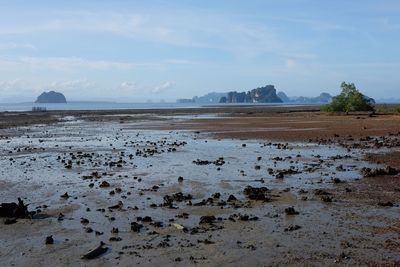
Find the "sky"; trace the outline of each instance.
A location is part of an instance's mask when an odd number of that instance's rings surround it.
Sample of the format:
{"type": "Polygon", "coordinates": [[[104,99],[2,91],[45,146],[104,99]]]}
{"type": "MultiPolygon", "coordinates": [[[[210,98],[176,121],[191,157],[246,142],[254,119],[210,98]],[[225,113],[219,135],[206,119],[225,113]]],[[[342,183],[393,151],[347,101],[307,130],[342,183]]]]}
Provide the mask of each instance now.
{"type": "Polygon", "coordinates": [[[172,101],[178,98],[187,98],[212,92],[243,91],[270,84],[290,96],[315,96],[323,92],[339,94],[341,81],[353,82],[366,95],[376,98],[400,98],[400,1],[394,0],[214,0],[192,1],[188,0],[104,1],[25,1],[0,1],[0,102],[32,101],[43,91],[55,90],[64,93],[68,100],[100,100],[126,102],[141,102],[149,99],[172,101]]]}

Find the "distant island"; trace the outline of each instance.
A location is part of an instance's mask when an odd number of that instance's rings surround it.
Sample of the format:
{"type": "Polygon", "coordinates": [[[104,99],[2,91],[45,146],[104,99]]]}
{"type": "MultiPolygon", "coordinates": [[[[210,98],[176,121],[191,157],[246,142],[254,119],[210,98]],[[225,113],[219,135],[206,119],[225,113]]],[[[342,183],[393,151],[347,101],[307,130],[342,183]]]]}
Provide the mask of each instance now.
{"type": "Polygon", "coordinates": [[[51,92],[44,92],[39,96],[37,98],[35,102],[36,103],[67,103],[65,96],[61,93],[53,91],[49,91],[51,92]]]}
{"type": "Polygon", "coordinates": [[[308,104],[317,103],[328,103],[332,100],[332,96],[328,93],[321,93],[319,96],[315,97],[311,97],[297,96],[291,97],[287,96],[284,92],[278,92],[277,95],[284,103],[310,103],[308,104]]]}
{"type": "Polygon", "coordinates": [[[219,93],[215,92],[209,93],[203,96],[196,96],[192,98],[182,99],[178,99],[176,103],[188,103],[207,104],[230,103],[285,103],[308,104],[323,104],[328,103],[332,100],[332,96],[328,93],[322,93],[318,96],[314,97],[296,96],[291,97],[286,95],[285,93],[281,91],[277,93],[274,85],[266,85],[266,86],[257,88],[246,92],[247,91],[239,92],[233,91],[225,93],[219,93]]]}
{"type": "Polygon", "coordinates": [[[226,96],[228,94],[226,93],[220,93],[212,92],[202,96],[195,96],[192,98],[177,99],[177,103],[191,103],[208,104],[219,103],[219,102],[221,98],[226,96]]]}
{"type": "Polygon", "coordinates": [[[276,91],[273,85],[266,85],[266,86],[253,89],[247,92],[239,92],[233,91],[228,93],[226,97],[222,97],[219,102],[222,103],[282,103],[283,101],[277,96],[276,91]]]}

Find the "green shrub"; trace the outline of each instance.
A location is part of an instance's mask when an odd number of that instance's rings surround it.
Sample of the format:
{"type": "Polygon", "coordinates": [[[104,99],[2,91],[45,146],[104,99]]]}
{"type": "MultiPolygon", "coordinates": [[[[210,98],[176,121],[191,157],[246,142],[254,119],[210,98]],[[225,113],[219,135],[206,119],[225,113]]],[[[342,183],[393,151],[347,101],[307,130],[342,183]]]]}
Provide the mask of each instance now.
{"type": "Polygon", "coordinates": [[[376,106],[376,111],[379,113],[400,113],[400,105],[396,104],[380,104],[376,106]]]}
{"type": "Polygon", "coordinates": [[[357,89],[353,83],[349,83],[343,82],[341,85],[342,91],[340,95],[333,97],[331,103],[326,105],[321,108],[322,111],[331,112],[344,112],[365,111],[374,111],[374,107],[375,101],[371,98],[365,96],[357,89]]]}

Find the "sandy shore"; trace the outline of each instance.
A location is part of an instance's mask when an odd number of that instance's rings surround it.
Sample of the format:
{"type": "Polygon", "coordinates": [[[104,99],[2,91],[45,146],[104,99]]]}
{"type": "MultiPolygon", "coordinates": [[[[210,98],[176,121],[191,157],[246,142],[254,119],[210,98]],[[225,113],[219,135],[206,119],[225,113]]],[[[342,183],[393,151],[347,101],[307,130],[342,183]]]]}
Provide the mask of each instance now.
{"type": "Polygon", "coordinates": [[[193,266],[282,266],[399,266],[400,262],[400,176],[391,172],[382,174],[386,165],[399,170],[400,116],[359,114],[344,115],[329,115],[309,110],[315,107],[257,108],[238,107],[167,110],[84,111],[33,113],[3,113],[0,117],[0,202],[15,202],[21,196],[35,214],[28,218],[19,218],[11,225],[0,223],[0,259],[3,266],[133,266],[193,266]],[[102,240],[107,252],[92,260],[81,259],[82,255],[99,245],[102,240]],[[51,234],[55,243],[46,245],[44,240],[51,234]]]}

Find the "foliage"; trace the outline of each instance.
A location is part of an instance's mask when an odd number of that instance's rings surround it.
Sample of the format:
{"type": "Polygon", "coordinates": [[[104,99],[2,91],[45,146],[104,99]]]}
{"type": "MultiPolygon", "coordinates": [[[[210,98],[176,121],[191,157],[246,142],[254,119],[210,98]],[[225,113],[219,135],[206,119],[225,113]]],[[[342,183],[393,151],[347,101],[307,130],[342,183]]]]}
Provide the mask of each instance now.
{"type": "Polygon", "coordinates": [[[360,92],[353,83],[349,83],[343,82],[341,85],[342,91],[340,95],[333,97],[331,103],[326,105],[321,108],[322,111],[333,112],[344,112],[365,111],[374,111],[374,107],[375,101],[371,98],[367,97],[360,92]]]}
{"type": "Polygon", "coordinates": [[[376,111],[379,113],[400,113],[400,105],[398,104],[381,104],[376,106],[376,111]]]}

